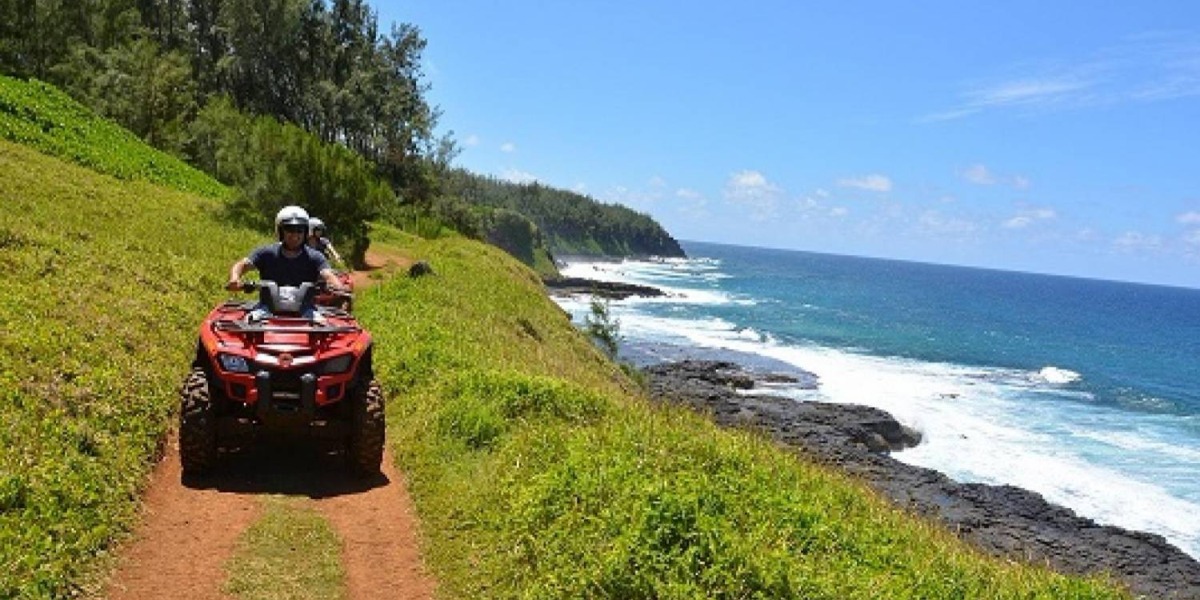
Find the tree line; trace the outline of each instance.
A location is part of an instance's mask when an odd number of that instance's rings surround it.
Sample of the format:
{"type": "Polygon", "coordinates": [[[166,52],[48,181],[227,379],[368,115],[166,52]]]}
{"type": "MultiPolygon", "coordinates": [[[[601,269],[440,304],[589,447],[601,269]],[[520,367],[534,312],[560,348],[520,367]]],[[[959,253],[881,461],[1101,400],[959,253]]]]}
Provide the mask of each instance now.
{"type": "Polygon", "coordinates": [[[123,125],[156,147],[174,153],[239,190],[231,211],[258,224],[282,204],[295,203],[310,207],[349,243],[351,259],[360,263],[366,249],[365,222],[398,200],[427,207],[436,194],[437,170],[453,156],[452,144],[433,135],[440,113],[425,100],[428,89],[419,65],[426,43],[415,26],[403,24],[381,34],[374,12],[364,0],[0,0],[0,69],[7,74],[51,82],[101,114],[123,125]]]}
{"type": "MultiPolygon", "coordinates": [[[[451,195],[468,208],[453,212],[459,227],[466,230],[478,228],[489,231],[495,214],[506,215],[515,213],[528,219],[534,231],[533,236],[555,254],[567,255],[648,256],[683,256],[684,252],[676,240],[649,216],[618,204],[604,204],[584,195],[543,185],[537,182],[515,183],[478,175],[462,169],[452,169],[445,176],[445,186],[451,195]]],[[[510,221],[506,227],[513,229],[510,221]]]]}
{"type": "Polygon", "coordinates": [[[427,99],[429,87],[419,66],[426,43],[416,25],[400,24],[383,33],[367,0],[0,0],[0,72],[49,82],[163,150],[177,155],[237,190],[230,215],[263,226],[278,207],[293,203],[309,207],[329,224],[356,264],[361,264],[367,248],[366,221],[383,218],[403,227],[417,215],[502,246],[526,261],[528,245],[548,245],[559,253],[681,255],[678,245],[648,217],[620,207],[600,205],[583,196],[538,185],[511,184],[448,167],[457,150],[449,137],[434,134],[441,114],[427,99]]]}

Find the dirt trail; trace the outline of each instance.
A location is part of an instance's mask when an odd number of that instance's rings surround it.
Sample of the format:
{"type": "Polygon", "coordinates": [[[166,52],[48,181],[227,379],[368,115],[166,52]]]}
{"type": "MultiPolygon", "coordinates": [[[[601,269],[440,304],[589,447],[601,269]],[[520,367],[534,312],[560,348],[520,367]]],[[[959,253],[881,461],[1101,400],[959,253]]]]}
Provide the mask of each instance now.
{"type": "MultiPolygon", "coordinates": [[[[346,574],[346,593],[350,600],[385,598],[433,599],[436,583],[424,568],[418,543],[418,520],[402,476],[396,471],[391,454],[385,451],[381,476],[365,481],[351,476],[339,456],[323,455],[319,448],[297,444],[262,444],[222,462],[216,474],[201,480],[183,479],[176,438],[172,437],[161,462],[155,467],[144,500],[143,519],[130,541],[119,552],[116,570],[103,591],[109,600],[143,600],[165,598],[228,599],[221,589],[226,577],[225,567],[235,549],[238,538],[261,514],[262,498],[275,494],[310,498],[342,542],[342,564],[346,574]]],[[[368,271],[383,270],[387,275],[413,262],[400,255],[368,254],[368,271]]],[[[354,272],[356,290],[366,288],[375,281],[365,272],[354,272]]]]}
{"type": "Polygon", "coordinates": [[[346,574],[347,597],[353,600],[383,598],[433,598],[436,582],[425,572],[418,544],[418,521],[402,477],[396,472],[390,453],[385,453],[381,477],[365,481],[348,473],[340,456],[322,454],[318,448],[284,443],[263,443],[222,463],[217,473],[201,480],[182,478],[176,442],[173,438],[163,459],[155,469],[145,501],[144,520],[122,552],[116,572],[106,588],[109,600],[138,600],[164,598],[221,599],[227,561],[232,556],[238,537],[261,513],[261,499],[267,495],[306,496],[329,522],[342,543],[342,564],[346,574]]]}
{"type": "Polygon", "coordinates": [[[109,583],[107,597],[113,600],[181,597],[186,596],[197,599],[213,599],[226,598],[219,590],[224,580],[224,563],[233,552],[238,536],[259,516],[259,504],[251,495],[223,493],[215,489],[193,489],[181,485],[181,469],[176,441],[172,439],[162,460],[154,470],[146,496],[142,523],[136,531],[132,542],[122,550],[116,574],[109,583]]]}

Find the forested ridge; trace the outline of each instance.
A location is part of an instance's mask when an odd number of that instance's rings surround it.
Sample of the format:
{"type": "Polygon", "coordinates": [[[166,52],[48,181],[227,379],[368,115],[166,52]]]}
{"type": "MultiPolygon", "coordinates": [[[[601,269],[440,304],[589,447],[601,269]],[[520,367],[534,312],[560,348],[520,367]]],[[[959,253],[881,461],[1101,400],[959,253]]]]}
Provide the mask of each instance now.
{"type": "Polygon", "coordinates": [[[683,254],[676,242],[652,218],[619,206],[600,204],[587,197],[541,185],[513,184],[450,167],[457,150],[449,134],[439,137],[435,132],[442,114],[426,99],[430,88],[420,67],[427,42],[414,24],[395,24],[381,32],[374,9],[364,0],[0,0],[0,72],[13,77],[46,81],[160,149],[180,157],[234,189],[229,216],[265,228],[272,213],[286,203],[302,204],[326,221],[354,263],[361,263],[369,243],[367,222],[378,219],[427,236],[449,229],[497,244],[532,265],[547,249],[566,254],[683,254]]]}
{"type": "Polygon", "coordinates": [[[621,256],[633,255],[683,256],[683,252],[677,241],[649,216],[620,205],[599,203],[583,195],[542,185],[536,182],[520,184],[477,175],[461,169],[455,169],[447,176],[448,188],[454,196],[474,205],[515,212],[530,219],[542,233],[546,244],[553,252],[560,254],[621,256]]]}

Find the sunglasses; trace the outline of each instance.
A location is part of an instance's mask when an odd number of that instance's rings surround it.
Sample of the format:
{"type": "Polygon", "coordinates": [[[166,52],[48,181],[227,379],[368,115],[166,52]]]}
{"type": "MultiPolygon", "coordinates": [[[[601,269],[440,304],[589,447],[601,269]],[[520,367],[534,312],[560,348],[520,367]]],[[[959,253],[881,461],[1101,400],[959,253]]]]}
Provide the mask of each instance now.
{"type": "Polygon", "coordinates": [[[307,227],[301,226],[285,226],[282,230],[286,233],[296,233],[307,234],[307,227]]]}

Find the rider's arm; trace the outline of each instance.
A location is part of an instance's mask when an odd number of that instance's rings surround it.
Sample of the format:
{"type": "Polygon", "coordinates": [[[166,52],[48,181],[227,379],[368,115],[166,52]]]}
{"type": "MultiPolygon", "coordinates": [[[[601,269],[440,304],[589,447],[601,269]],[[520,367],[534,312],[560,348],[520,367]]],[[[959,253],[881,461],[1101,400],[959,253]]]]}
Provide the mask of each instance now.
{"type": "Polygon", "coordinates": [[[237,290],[240,286],[240,280],[243,274],[248,270],[256,268],[249,258],[242,258],[237,261],[231,266],[229,280],[226,287],[230,290],[237,290]]]}
{"type": "Polygon", "coordinates": [[[322,278],[331,290],[343,290],[341,284],[333,270],[326,268],[321,271],[320,274],[322,278]]]}
{"type": "Polygon", "coordinates": [[[336,250],[331,242],[326,245],[326,250],[331,258],[338,264],[344,267],[346,264],[340,256],[336,250]]]}

